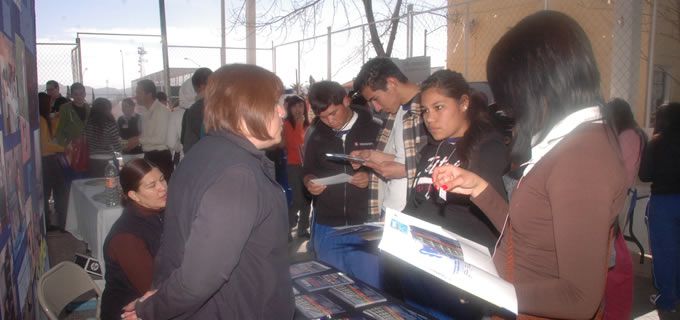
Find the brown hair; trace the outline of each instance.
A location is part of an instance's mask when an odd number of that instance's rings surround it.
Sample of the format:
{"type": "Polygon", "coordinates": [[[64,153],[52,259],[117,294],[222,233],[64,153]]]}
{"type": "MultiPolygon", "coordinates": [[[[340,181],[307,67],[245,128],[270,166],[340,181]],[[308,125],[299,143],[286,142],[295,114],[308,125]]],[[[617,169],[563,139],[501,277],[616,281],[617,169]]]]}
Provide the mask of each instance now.
{"type": "Polygon", "coordinates": [[[121,170],[119,178],[122,191],[122,197],[124,201],[131,201],[127,195],[129,191],[138,191],[141,181],[145,175],[157,167],[145,159],[137,158],[126,163],[121,170]]]}
{"type": "Polygon", "coordinates": [[[215,71],[209,78],[205,93],[205,107],[204,122],[207,133],[222,130],[227,130],[243,136],[246,131],[255,138],[261,140],[267,140],[272,139],[267,130],[267,125],[271,119],[277,115],[276,109],[283,87],[281,80],[273,73],[255,65],[237,64],[230,64],[222,67],[215,71]],[[245,128],[242,128],[241,122],[245,123],[245,128]]]}

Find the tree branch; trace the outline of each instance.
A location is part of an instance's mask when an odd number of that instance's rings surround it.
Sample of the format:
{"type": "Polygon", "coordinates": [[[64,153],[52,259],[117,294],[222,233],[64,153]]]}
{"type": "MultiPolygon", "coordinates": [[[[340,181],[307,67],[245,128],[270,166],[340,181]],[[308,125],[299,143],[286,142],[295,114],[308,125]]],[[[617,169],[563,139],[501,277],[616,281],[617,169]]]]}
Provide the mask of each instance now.
{"type": "Polygon", "coordinates": [[[314,0],[305,4],[282,16],[274,17],[269,21],[258,24],[258,27],[261,27],[269,25],[274,25],[279,23],[293,18],[304,13],[308,8],[314,7],[323,0],[314,0]]]}
{"type": "Polygon", "coordinates": [[[391,56],[394,40],[395,40],[399,22],[400,11],[402,0],[397,0],[394,11],[392,12],[391,29],[390,35],[388,39],[386,54],[387,57],[391,56]]]}
{"type": "Polygon", "coordinates": [[[372,7],[372,0],[362,0],[364,7],[366,15],[367,20],[372,43],[378,57],[383,57],[387,55],[380,40],[376,27],[375,23],[375,19],[372,7]]]}

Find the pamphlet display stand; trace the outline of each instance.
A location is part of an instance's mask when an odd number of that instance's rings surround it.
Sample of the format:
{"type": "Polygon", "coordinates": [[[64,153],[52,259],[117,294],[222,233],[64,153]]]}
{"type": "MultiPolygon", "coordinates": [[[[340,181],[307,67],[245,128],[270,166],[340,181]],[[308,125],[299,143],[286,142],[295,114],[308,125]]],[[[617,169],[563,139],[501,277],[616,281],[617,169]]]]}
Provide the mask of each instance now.
{"type": "Polygon", "coordinates": [[[316,261],[307,261],[291,265],[290,270],[293,283],[296,307],[295,319],[344,319],[389,320],[394,319],[417,320],[434,319],[426,315],[417,312],[406,306],[401,302],[374,288],[358,280],[354,279],[331,267],[316,261]]]}

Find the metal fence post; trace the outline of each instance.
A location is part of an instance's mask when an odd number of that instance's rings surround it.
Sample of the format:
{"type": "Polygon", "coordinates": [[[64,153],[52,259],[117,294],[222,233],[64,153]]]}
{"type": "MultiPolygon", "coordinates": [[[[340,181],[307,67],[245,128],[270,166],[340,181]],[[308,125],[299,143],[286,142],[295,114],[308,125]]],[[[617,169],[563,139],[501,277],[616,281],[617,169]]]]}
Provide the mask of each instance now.
{"type": "Polygon", "coordinates": [[[225,66],[226,62],[226,28],[225,7],[225,0],[221,0],[221,38],[220,59],[220,64],[225,66]]]}
{"type": "Polygon", "coordinates": [[[424,32],[424,37],[423,35],[424,43],[424,47],[423,56],[427,56],[427,35],[428,37],[427,29],[425,29],[424,32]]]}
{"type": "Polygon", "coordinates": [[[407,58],[411,58],[413,55],[413,4],[408,4],[407,9],[407,58]]]}
{"type": "Polygon", "coordinates": [[[121,58],[121,65],[122,77],[123,89],[123,93],[124,97],[127,97],[126,90],[125,74],[124,57],[123,52],[124,51],[120,50],[121,58]]]}
{"type": "Polygon", "coordinates": [[[256,64],[256,42],[257,38],[256,33],[256,7],[255,0],[246,0],[246,40],[247,53],[246,54],[246,64],[256,64]]]}
{"type": "Polygon", "coordinates": [[[655,39],[657,16],[657,0],[652,0],[652,20],[649,38],[648,55],[648,68],[646,97],[646,103],[645,122],[645,127],[650,127],[651,117],[651,110],[653,106],[652,98],[653,92],[654,59],[655,47],[655,39]]]}
{"type": "Polygon", "coordinates": [[[365,34],[365,26],[362,25],[361,30],[362,28],[362,44],[361,48],[362,54],[362,65],[365,64],[366,60],[365,59],[365,47],[366,43],[365,34]]]}
{"type": "Polygon", "coordinates": [[[275,48],[274,43],[272,40],[272,67],[273,73],[276,73],[276,46],[275,48]]]}
{"type": "Polygon", "coordinates": [[[81,82],[82,83],[84,82],[83,77],[82,61],[82,57],[81,42],[79,37],[76,37],[77,53],[78,73],[77,81],[81,82]]]}
{"type": "Polygon", "coordinates": [[[161,29],[162,47],[162,51],[164,74],[163,81],[165,82],[164,87],[165,93],[169,96],[171,96],[170,75],[169,61],[168,51],[167,34],[165,14],[165,5],[164,0],[159,0],[160,19],[161,29]]]}
{"type": "Polygon", "coordinates": [[[329,25],[327,28],[328,32],[327,39],[327,80],[330,81],[332,72],[330,71],[332,70],[331,63],[332,59],[331,54],[331,28],[329,25]]]}
{"type": "Polygon", "coordinates": [[[468,45],[470,17],[470,3],[466,4],[466,9],[465,18],[463,26],[464,26],[464,31],[463,29],[464,34],[463,38],[464,42],[463,44],[464,50],[463,58],[464,62],[464,74],[465,78],[469,78],[468,69],[468,45]]]}

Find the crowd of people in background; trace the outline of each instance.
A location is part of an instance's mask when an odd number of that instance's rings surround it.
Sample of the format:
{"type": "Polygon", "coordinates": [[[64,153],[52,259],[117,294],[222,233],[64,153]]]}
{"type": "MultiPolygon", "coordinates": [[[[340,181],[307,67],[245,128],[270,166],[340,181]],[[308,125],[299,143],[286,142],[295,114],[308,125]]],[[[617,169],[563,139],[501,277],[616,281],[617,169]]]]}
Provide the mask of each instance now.
{"type": "Polygon", "coordinates": [[[336,228],[380,220],[388,207],[440,226],[489,248],[500,276],[515,286],[520,319],[625,319],[631,316],[633,288],[632,262],[617,218],[637,178],[652,183],[648,217],[656,293],[650,300],[661,312],[675,313],[680,297],[680,166],[680,104],[671,102],[659,109],[651,141],[635,121],[630,105],[619,98],[606,103],[600,92],[600,75],[587,34],[572,18],[554,11],[543,11],[526,17],[501,37],[489,54],[486,75],[496,104],[488,105],[489,97],[472,89],[460,72],[440,69],[421,83],[412,83],[390,58],[376,57],[364,64],[354,80],[352,93],[334,81],[313,82],[305,94],[283,94],[283,85],[275,74],[253,65],[230,64],[215,70],[198,68],[190,79],[196,96],[193,104],[172,111],[167,98],[150,79],[137,82],[135,97],[122,100],[122,116],[114,120],[111,101],[101,97],[88,104],[83,84],[70,85],[70,100],[61,96],[57,82],[47,82],[47,92],[39,95],[42,162],[46,203],[52,195],[56,220],[45,214],[48,230],[64,230],[69,180],[85,177],[101,177],[114,151],[139,156],[120,170],[125,210],[104,243],[107,275],[101,319],[223,318],[292,319],[294,309],[287,246],[293,237],[309,240],[309,248],[317,259],[441,319],[489,317],[486,309],[460,303],[456,292],[429,277],[381,256],[356,235],[333,235],[336,228]],[[83,137],[87,143],[90,161],[87,173],[75,172],[59,157],[83,137]],[[317,179],[342,174],[348,175],[347,182],[327,185],[317,179]],[[350,155],[356,160],[336,160],[331,154],[350,155]]]}

